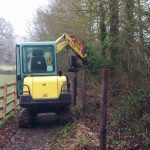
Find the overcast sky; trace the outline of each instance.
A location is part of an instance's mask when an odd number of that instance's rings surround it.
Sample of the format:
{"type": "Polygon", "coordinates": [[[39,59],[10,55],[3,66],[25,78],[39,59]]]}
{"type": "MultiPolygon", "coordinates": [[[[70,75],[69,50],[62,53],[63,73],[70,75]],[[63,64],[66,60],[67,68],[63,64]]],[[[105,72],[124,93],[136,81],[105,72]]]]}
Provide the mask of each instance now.
{"type": "Polygon", "coordinates": [[[0,0],[0,17],[2,17],[8,21],[13,25],[15,32],[16,35],[22,36],[26,36],[28,34],[26,33],[27,27],[27,23],[30,21],[32,21],[33,15],[34,15],[37,8],[41,5],[41,6],[45,6],[47,2],[47,0],[0,0]]]}

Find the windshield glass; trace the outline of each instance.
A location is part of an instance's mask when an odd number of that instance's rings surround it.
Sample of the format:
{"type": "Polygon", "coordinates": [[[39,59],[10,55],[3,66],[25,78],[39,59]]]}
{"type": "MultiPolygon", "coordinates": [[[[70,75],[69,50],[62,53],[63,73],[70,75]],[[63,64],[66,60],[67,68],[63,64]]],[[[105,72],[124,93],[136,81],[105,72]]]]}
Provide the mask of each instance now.
{"type": "Polygon", "coordinates": [[[26,73],[38,73],[55,72],[55,61],[54,46],[24,46],[23,49],[23,72],[26,73]]]}

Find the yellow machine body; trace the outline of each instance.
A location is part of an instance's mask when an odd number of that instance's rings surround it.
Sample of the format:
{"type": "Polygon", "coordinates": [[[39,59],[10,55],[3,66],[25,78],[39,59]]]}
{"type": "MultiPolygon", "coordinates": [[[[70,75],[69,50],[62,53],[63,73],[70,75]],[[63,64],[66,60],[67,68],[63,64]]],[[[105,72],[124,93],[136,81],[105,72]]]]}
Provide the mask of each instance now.
{"type": "Polygon", "coordinates": [[[23,95],[27,95],[29,94],[28,92],[30,89],[30,93],[33,100],[52,99],[58,99],[61,93],[62,93],[67,90],[67,84],[66,86],[67,81],[66,76],[39,76],[31,77],[29,76],[24,78],[24,85],[25,85],[23,89],[23,95]]]}

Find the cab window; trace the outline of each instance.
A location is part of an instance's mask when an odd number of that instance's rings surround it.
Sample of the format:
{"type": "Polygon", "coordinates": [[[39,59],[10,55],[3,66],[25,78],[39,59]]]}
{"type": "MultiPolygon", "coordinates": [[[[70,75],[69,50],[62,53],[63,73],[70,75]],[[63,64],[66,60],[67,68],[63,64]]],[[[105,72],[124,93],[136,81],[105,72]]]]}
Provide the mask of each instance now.
{"type": "Polygon", "coordinates": [[[23,69],[24,73],[42,73],[51,72],[55,72],[55,59],[54,50],[54,46],[24,46],[23,49],[23,69]]]}

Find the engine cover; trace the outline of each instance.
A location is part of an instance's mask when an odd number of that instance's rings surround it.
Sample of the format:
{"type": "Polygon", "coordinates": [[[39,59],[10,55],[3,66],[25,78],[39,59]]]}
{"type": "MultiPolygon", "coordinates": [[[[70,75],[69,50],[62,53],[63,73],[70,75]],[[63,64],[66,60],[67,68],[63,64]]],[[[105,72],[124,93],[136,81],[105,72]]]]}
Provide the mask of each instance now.
{"type": "MultiPolygon", "coordinates": [[[[30,77],[25,77],[24,80],[24,85],[25,85],[28,85],[23,87],[23,91],[28,91],[28,88],[26,87],[28,86],[30,91],[30,93],[32,97],[33,101],[35,98],[36,100],[39,99],[56,99],[60,97],[58,96],[60,96],[63,85],[66,84],[67,78],[66,80],[66,76],[38,76],[32,77],[28,76],[30,77]]],[[[27,92],[23,92],[23,95],[27,95],[28,94],[27,92]]]]}

